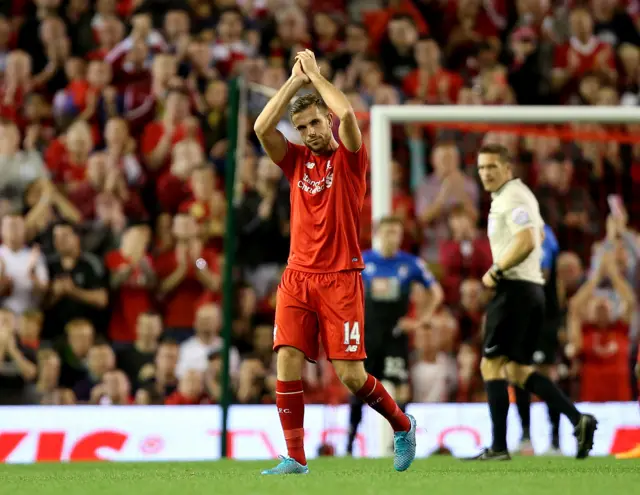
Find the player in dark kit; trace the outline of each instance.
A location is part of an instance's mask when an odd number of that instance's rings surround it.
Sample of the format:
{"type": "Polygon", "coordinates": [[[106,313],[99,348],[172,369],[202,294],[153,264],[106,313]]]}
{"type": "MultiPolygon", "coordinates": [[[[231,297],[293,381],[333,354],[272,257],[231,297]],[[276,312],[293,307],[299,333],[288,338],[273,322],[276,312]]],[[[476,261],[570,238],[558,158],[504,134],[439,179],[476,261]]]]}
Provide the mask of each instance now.
{"type": "MultiPolygon", "coordinates": [[[[363,277],[365,288],[365,345],[368,353],[365,365],[367,372],[387,382],[395,387],[395,398],[403,412],[410,396],[408,362],[409,358],[409,341],[407,333],[412,331],[424,321],[428,321],[443,299],[443,290],[420,258],[400,250],[403,236],[403,225],[401,219],[394,217],[385,217],[379,222],[377,230],[377,240],[380,244],[379,248],[363,252],[363,259],[365,266],[363,277]],[[413,320],[406,317],[409,309],[411,294],[415,285],[425,288],[429,292],[427,301],[420,309],[420,320],[413,320]]],[[[358,427],[362,419],[362,402],[354,399],[351,404],[349,434],[347,448],[348,454],[352,454],[353,445],[358,427]]]]}
{"type": "MultiPolygon", "coordinates": [[[[544,225],[544,239],[542,245],[542,257],[541,266],[545,282],[544,288],[545,298],[545,315],[543,324],[532,360],[539,372],[548,377],[552,376],[557,359],[558,343],[558,333],[563,323],[563,312],[558,295],[556,272],[556,260],[560,250],[558,242],[550,226],[544,225]]],[[[522,426],[522,435],[520,447],[520,453],[527,454],[533,454],[530,433],[530,415],[531,397],[530,393],[516,386],[515,391],[517,407],[522,426]]],[[[559,436],[560,412],[552,407],[548,407],[549,419],[552,427],[551,442],[551,449],[547,454],[560,454],[559,436]]]]}

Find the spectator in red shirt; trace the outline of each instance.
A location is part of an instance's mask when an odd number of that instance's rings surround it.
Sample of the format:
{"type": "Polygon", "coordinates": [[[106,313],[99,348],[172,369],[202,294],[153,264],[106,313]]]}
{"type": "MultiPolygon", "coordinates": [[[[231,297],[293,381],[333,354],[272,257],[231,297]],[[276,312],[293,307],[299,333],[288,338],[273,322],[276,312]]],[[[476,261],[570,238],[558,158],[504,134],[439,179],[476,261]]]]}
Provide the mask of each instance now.
{"type": "Polygon", "coordinates": [[[636,298],[632,288],[620,271],[612,252],[606,252],[603,256],[599,267],[571,300],[569,326],[570,348],[568,354],[582,357],[580,400],[585,402],[630,401],[632,397],[629,376],[629,327],[636,308],[636,298]],[[617,316],[610,298],[596,294],[597,287],[605,277],[610,281],[620,301],[620,308],[617,316]]]}
{"type": "Polygon", "coordinates": [[[63,137],[53,141],[45,153],[45,162],[52,174],[53,182],[62,184],[64,190],[68,191],[72,191],[79,186],[81,182],[85,180],[87,163],[93,144],[91,130],[87,123],[83,121],[78,121],[71,125],[63,137]]]}
{"type": "Polygon", "coordinates": [[[173,232],[176,244],[173,250],[160,255],[156,258],[155,265],[160,282],[159,287],[159,294],[163,298],[162,304],[166,328],[184,334],[189,335],[195,316],[197,300],[207,291],[218,292],[220,287],[220,278],[218,272],[217,256],[215,252],[203,247],[203,243],[197,236],[197,226],[195,220],[192,216],[184,214],[177,214],[173,222],[173,232]]]}
{"type": "Polygon", "coordinates": [[[134,224],[126,229],[122,237],[120,249],[107,254],[105,264],[110,273],[111,298],[112,310],[108,336],[114,343],[130,343],[135,340],[137,323],[140,315],[150,310],[152,306],[152,297],[151,290],[156,286],[156,278],[151,259],[147,254],[151,238],[151,232],[149,226],[145,224],[134,224]]]}
{"type": "Polygon", "coordinates": [[[451,238],[442,242],[440,246],[439,262],[443,270],[442,284],[447,303],[454,304],[458,301],[462,281],[467,278],[481,279],[492,264],[492,256],[488,240],[485,235],[480,235],[467,211],[462,207],[456,207],[449,213],[449,227],[451,234],[451,238]]]}
{"type": "Polygon", "coordinates": [[[204,386],[203,373],[196,370],[188,370],[179,381],[177,390],[164,400],[165,405],[195,405],[204,404],[208,402],[205,392],[204,386]]]}
{"type": "Polygon", "coordinates": [[[192,198],[182,203],[179,209],[180,213],[187,213],[194,217],[200,228],[200,236],[206,245],[218,250],[222,250],[222,239],[224,234],[226,205],[224,195],[216,189],[216,178],[212,167],[208,165],[203,165],[195,168],[191,174],[190,183],[192,194],[192,198]]]}
{"type": "Polygon", "coordinates": [[[443,69],[441,64],[442,56],[440,49],[436,41],[430,38],[423,37],[415,44],[414,53],[418,68],[407,75],[403,81],[403,89],[406,95],[412,98],[416,98],[425,104],[455,104],[458,99],[458,95],[463,84],[462,79],[459,74],[443,69]]]}
{"type": "Polygon", "coordinates": [[[499,47],[498,30],[485,11],[480,0],[459,0],[452,2],[448,2],[445,8],[447,9],[444,22],[447,33],[444,51],[447,55],[450,68],[454,70],[465,69],[468,64],[470,57],[476,55],[478,44],[484,40],[499,47]]]}
{"type": "Polygon", "coordinates": [[[377,47],[383,38],[386,30],[392,20],[401,16],[407,16],[418,28],[419,34],[424,35],[428,33],[429,28],[424,18],[414,4],[412,0],[394,0],[385,2],[387,8],[376,10],[369,10],[364,12],[364,23],[369,31],[373,46],[377,47]]]}
{"type": "Polygon", "coordinates": [[[163,211],[173,214],[179,210],[181,204],[188,200],[190,196],[189,180],[194,170],[206,160],[201,146],[195,139],[185,139],[174,146],[171,152],[172,160],[169,172],[164,175],[157,180],[156,191],[157,197],[163,211]]]}
{"type": "Polygon", "coordinates": [[[168,171],[170,163],[170,154],[171,148],[184,139],[189,138],[196,139],[203,143],[201,130],[196,119],[189,114],[189,100],[186,93],[177,89],[171,89],[166,98],[166,104],[162,119],[153,121],[146,126],[142,137],[141,150],[143,154],[148,173],[156,177],[161,176],[168,171]]]}
{"type": "Polygon", "coordinates": [[[127,63],[128,72],[121,75],[122,80],[121,89],[124,93],[124,116],[131,125],[132,134],[136,136],[140,135],[147,124],[160,116],[163,103],[172,84],[174,85],[177,72],[177,61],[173,55],[161,53],[156,55],[153,59],[150,73],[143,65],[148,58],[147,49],[143,42],[137,41],[128,57],[135,59],[127,63]],[[135,75],[136,71],[139,75],[135,75]]]}
{"type": "Polygon", "coordinates": [[[556,48],[553,72],[551,81],[554,89],[560,93],[561,98],[565,103],[577,91],[580,78],[587,73],[594,72],[599,74],[611,83],[615,83],[617,79],[613,49],[610,45],[598,39],[593,32],[593,18],[587,9],[577,8],[570,13],[570,24],[571,36],[568,42],[556,48]]]}

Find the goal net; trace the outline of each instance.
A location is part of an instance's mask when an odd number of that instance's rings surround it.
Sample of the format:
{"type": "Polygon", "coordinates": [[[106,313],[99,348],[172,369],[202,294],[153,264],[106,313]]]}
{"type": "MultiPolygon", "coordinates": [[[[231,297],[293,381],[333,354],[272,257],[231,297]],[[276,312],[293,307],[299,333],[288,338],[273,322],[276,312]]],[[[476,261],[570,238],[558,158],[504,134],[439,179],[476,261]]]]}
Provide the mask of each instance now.
{"type": "MultiPolygon", "coordinates": [[[[575,291],[590,269],[592,259],[612,228],[607,226],[612,207],[623,214],[627,235],[640,253],[637,232],[640,227],[640,115],[634,107],[591,107],[433,106],[393,105],[372,107],[371,112],[357,113],[371,160],[369,191],[362,217],[362,247],[371,247],[375,222],[390,213],[404,218],[405,236],[403,248],[423,257],[444,289],[445,301],[429,326],[410,335],[411,347],[409,409],[429,426],[429,454],[441,448],[457,455],[472,454],[476,446],[463,439],[465,428],[490,437],[483,387],[478,375],[483,313],[486,299],[479,279],[492,262],[484,234],[490,198],[482,189],[476,169],[476,154],[482,144],[499,143],[508,149],[513,159],[514,173],[532,188],[540,203],[543,216],[559,240],[564,281],[575,291]],[[462,431],[461,437],[451,440],[450,431],[462,431]]],[[[583,400],[594,385],[582,382],[581,363],[565,353],[564,341],[554,349],[544,350],[554,356],[537,356],[538,362],[555,364],[549,369],[575,401],[583,400]]],[[[628,365],[617,378],[630,383],[623,393],[604,391],[599,402],[629,401],[634,395],[632,334],[637,331],[632,324],[631,334],[616,351],[628,365]]],[[[377,445],[377,453],[389,453],[391,431],[373,414],[360,430],[362,442],[377,445]]],[[[531,433],[536,452],[545,452],[551,444],[550,428],[545,409],[537,403],[532,410],[531,433]]],[[[343,411],[324,420],[338,433],[329,439],[338,454],[344,453],[349,413],[343,411]]],[[[255,116],[275,90],[248,84],[246,95],[248,120],[255,116]]],[[[326,366],[321,364],[329,390],[321,401],[344,404],[348,396],[340,391],[326,366]]],[[[516,449],[522,432],[515,409],[509,419],[509,447],[516,449]]],[[[570,424],[563,424],[561,443],[566,454],[572,447],[570,424]]],[[[280,128],[290,140],[298,140],[295,130],[284,118],[280,128]]],[[[413,308],[409,316],[415,316],[420,308],[413,308]]],[[[627,260],[627,266],[636,266],[635,260],[627,260]]]]}

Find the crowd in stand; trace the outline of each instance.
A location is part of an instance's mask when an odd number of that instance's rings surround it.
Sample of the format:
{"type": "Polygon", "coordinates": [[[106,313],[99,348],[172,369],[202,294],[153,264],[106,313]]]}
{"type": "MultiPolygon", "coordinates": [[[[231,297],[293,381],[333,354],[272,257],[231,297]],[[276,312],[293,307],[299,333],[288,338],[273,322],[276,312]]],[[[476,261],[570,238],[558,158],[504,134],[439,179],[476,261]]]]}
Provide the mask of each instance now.
{"type": "MultiPolygon", "coordinates": [[[[273,402],[275,379],[272,339],[276,288],[287,258],[289,241],[288,185],[251,133],[239,136],[244,154],[238,161],[233,209],[228,209],[223,184],[228,165],[229,81],[240,74],[251,86],[246,113],[239,116],[250,123],[266,102],[265,88],[278,88],[286,80],[297,50],[313,48],[324,75],[345,91],[357,113],[369,149],[368,110],[374,105],[409,103],[487,105],[638,105],[640,101],[640,2],[636,0],[361,0],[16,0],[0,5],[0,404],[216,404],[221,398],[222,345],[221,274],[225,261],[223,241],[226,215],[235,215],[238,227],[230,365],[232,395],[237,404],[273,402]]],[[[557,281],[567,317],[561,326],[557,373],[576,400],[630,400],[637,392],[632,378],[638,339],[637,309],[640,209],[640,143],[637,126],[584,124],[530,128],[434,127],[425,123],[393,127],[393,210],[405,220],[405,249],[423,256],[443,286],[446,300],[431,323],[413,334],[412,399],[417,402],[483,400],[478,368],[484,306],[488,297],[479,280],[492,262],[484,229],[489,198],[480,190],[473,155],[482,143],[500,142],[511,150],[518,174],[537,193],[543,216],[557,236],[562,251],[557,260],[557,281]]],[[[309,366],[304,376],[308,402],[342,403],[347,395],[325,362],[309,366]]],[[[362,213],[362,246],[369,248],[374,234],[369,197],[362,213]]],[[[284,120],[279,128],[294,142],[296,131],[284,120]]]]}

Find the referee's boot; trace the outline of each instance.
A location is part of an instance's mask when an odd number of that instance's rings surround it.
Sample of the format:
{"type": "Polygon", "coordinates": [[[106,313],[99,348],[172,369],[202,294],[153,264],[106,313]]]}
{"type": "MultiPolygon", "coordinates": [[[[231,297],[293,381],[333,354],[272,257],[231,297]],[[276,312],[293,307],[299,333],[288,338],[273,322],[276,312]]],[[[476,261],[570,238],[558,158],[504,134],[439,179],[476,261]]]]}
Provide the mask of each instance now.
{"type": "Polygon", "coordinates": [[[512,459],[508,451],[506,450],[498,452],[494,451],[490,448],[485,448],[481,453],[475,456],[462,459],[465,461],[508,461],[512,459]]]}
{"type": "Polygon", "coordinates": [[[576,458],[579,459],[587,458],[593,446],[594,438],[598,423],[594,416],[587,414],[583,414],[580,420],[574,429],[574,434],[577,440],[577,449],[576,458]]]}

